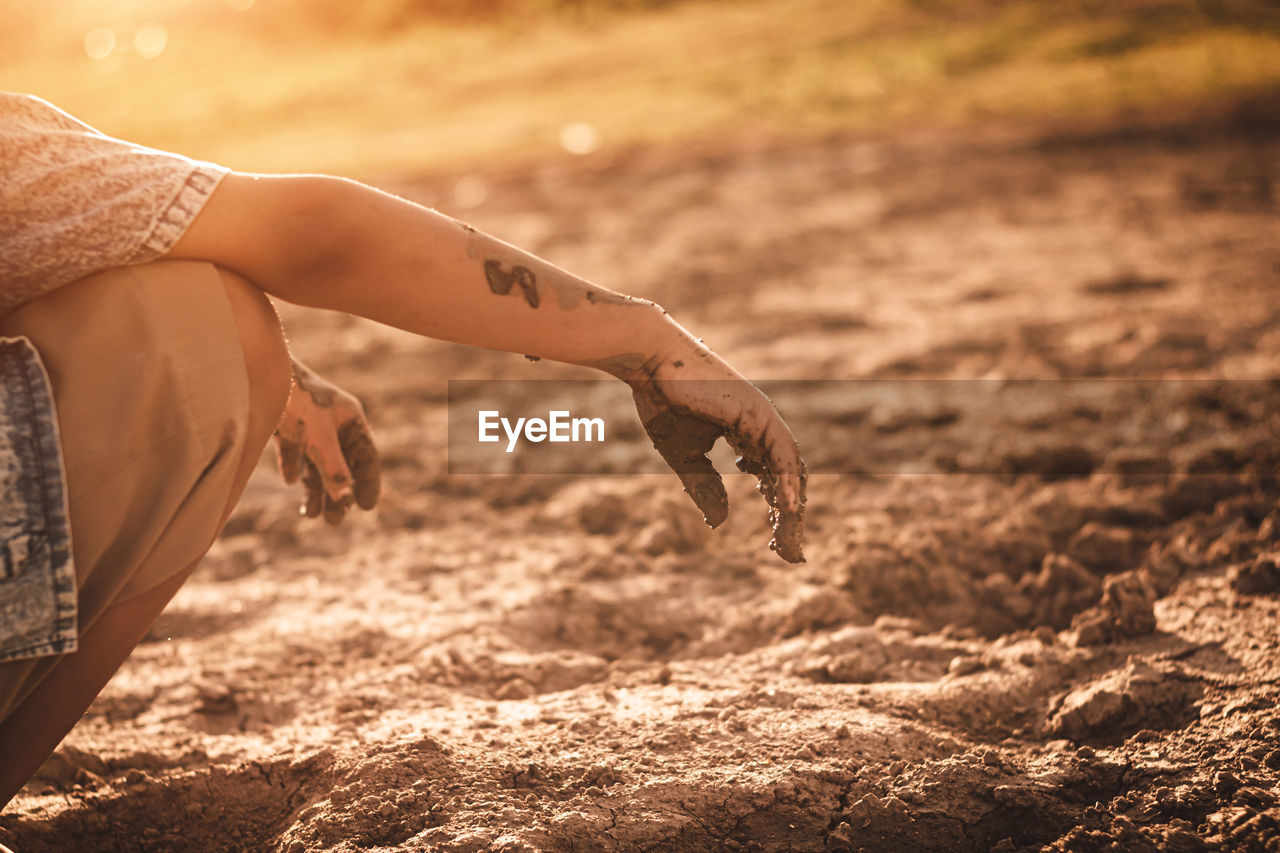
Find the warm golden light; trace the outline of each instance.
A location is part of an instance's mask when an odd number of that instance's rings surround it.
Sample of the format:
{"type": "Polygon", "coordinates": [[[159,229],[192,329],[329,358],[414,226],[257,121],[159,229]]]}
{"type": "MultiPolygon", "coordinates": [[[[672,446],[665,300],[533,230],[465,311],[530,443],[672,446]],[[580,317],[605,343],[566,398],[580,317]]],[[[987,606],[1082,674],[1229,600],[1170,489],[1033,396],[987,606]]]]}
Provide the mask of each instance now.
{"type": "Polygon", "coordinates": [[[93,60],[104,60],[108,58],[114,53],[117,46],[117,41],[114,31],[108,28],[99,27],[89,31],[84,38],[84,52],[93,60]]]}
{"type": "Polygon", "coordinates": [[[565,124],[560,130],[559,139],[562,148],[570,153],[578,155],[584,155],[592,153],[600,148],[601,144],[600,134],[593,125],[584,122],[576,121],[565,124]]]}
{"type": "Polygon", "coordinates": [[[149,59],[159,56],[167,46],[168,36],[167,30],[159,24],[150,23],[143,26],[136,33],[133,42],[134,51],[142,58],[149,59]]]}
{"type": "MultiPolygon", "coordinates": [[[[1120,0],[1109,13],[1077,17],[1049,11],[1051,4],[976,0],[973,15],[953,19],[912,0],[849,3],[845,0],[437,0],[113,0],[0,0],[0,88],[37,92],[92,122],[111,122],[110,132],[249,170],[315,170],[369,176],[454,162],[469,170],[475,161],[531,154],[590,158],[640,142],[714,136],[729,132],[856,132],[917,124],[951,126],[1058,116],[1070,121],[1178,103],[1214,102],[1238,92],[1264,91],[1280,85],[1280,28],[1239,26],[1246,13],[1214,13],[1193,3],[1157,22],[1132,17],[1149,0],[1120,0]],[[179,105],[171,111],[135,109],[142,102],[179,105]]],[[[462,180],[451,199],[461,211],[487,204],[481,185],[462,180]]],[[[1269,0],[1231,0],[1241,8],[1262,10],[1269,0]]]]}

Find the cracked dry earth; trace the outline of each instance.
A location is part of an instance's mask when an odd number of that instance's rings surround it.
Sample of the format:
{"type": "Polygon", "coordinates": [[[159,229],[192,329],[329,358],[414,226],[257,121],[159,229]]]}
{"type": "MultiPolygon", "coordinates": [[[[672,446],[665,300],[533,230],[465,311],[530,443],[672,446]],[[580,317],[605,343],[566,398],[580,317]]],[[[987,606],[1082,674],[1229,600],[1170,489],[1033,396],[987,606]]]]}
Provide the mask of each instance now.
{"type": "Polygon", "coordinates": [[[643,151],[491,174],[386,183],[609,285],[658,300],[748,375],[765,379],[969,379],[1037,390],[1023,405],[973,406],[885,393],[859,405],[826,391],[777,394],[811,461],[809,563],[791,568],[768,553],[764,508],[742,475],[728,478],[733,514],[723,530],[703,531],[672,476],[464,477],[445,473],[446,379],[581,376],[553,365],[424,341],[342,317],[284,310],[301,355],[364,396],[388,460],[384,506],[333,531],[295,516],[296,495],[276,482],[268,459],[210,557],[74,733],[0,820],[0,839],[24,853],[47,851],[899,851],[1280,851],[1280,486],[1280,372],[1280,144],[1273,103],[1131,129],[730,145],[715,150],[643,151]]]}

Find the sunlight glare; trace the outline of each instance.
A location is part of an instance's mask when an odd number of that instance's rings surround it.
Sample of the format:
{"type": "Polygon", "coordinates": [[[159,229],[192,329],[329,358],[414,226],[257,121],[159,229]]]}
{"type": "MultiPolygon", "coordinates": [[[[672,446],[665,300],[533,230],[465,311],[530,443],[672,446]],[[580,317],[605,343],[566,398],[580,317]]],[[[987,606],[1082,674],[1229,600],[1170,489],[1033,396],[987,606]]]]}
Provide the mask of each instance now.
{"type": "Polygon", "coordinates": [[[87,55],[93,60],[104,60],[111,56],[117,45],[117,41],[114,31],[108,28],[99,27],[89,31],[84,38],[84,48],[87,55]]]}
{"type": "Polygon", "coordinates": [[[578,155],[584,155],[592,153],[599,149],[601,145],[600,135],[594,126],[585,122],[576,121],[565,124],[561,129],[559,135],[560,144],[568,152],[578,155]]]}
{"type": "Polygon", "coordinates": [[[168,36],[167,30],[161,25],[154,23],[149,23],[141,27],[134,36],[134,49],[137,54],[144,59],[151,59],[159,56],[167,46],[168,36]]]}
{"type": "Polygon", "coordinates": [[[256,0],[226,0],[227,5],[235,11],[247,11],[255,5],[256,0]]]}

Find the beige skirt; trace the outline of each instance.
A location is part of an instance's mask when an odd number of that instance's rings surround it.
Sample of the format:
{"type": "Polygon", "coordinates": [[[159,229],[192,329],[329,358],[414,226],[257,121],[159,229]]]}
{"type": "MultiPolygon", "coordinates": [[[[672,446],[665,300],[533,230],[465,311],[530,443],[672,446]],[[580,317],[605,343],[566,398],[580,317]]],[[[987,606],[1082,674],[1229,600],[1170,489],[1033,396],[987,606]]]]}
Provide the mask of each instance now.
{"type": "MultiPolygon", "coordinates": [[[[216,537],[245,445],[250,389],[241,341],[219,271],[205,263],[164,261],[109,271],[76,282],[32,301],[0,321],[0,336],[25,336],[36,346],[50,378],[59,426],[78,595],[78,629],[83,634],[109,606],[153,588],[202,557],[216,537]]],[[[0,720],[20,701],[57,657],[42,657],[0,664],[0,720]]]]}

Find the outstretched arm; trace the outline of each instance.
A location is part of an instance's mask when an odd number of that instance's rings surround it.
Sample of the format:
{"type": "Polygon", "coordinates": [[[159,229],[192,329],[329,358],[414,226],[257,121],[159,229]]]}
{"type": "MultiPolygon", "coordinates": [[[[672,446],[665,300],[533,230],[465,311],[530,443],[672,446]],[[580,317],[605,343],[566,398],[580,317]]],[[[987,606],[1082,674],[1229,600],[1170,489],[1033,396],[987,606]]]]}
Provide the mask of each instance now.
{"type": "Polygon", "coordinates": [[[622,353],[648,353],[657,339],[677,337],[676,327],[655,304],[602,289],[447,216],[352,181],[322,176],[260,176],[233,174],[225,178],[171,255],[209,260],[239,272],[284,301],[359,315],[430,337],[579,364],[596,364],[622,353]]]}
{"type": "Polygon", "coordinates": [[[632,386],[641,418],[660,452],[676,471],[710,525],[718,525],[728,513],[723,485],[704,454],[723,435],[741,456],[740,467],[758,476],[775,523],[773,546],[785,560],[800,561],[805,470],[793,437],[766,397],[653,303],[601,288],[517,248],[437,212],[354,182],[321,176],[261,176],[233,174],[226,177],[170,256],[206,260],[238,271],[267,292],[288,302],[356,314],[429,337],[600,368],[632,386]]]}

